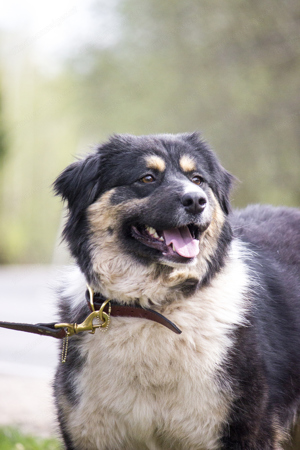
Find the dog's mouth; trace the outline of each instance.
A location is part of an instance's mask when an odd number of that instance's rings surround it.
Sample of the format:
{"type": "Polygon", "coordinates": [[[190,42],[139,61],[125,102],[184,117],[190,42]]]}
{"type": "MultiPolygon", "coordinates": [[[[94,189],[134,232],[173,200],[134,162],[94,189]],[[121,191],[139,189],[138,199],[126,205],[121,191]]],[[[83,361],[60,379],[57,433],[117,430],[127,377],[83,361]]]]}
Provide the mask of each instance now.
{"type": "Polygon", "coordinates": [[[194,224],[190,224],[176,228],[172,228],[167,230],[157,230],[147,225],[133,225],[131,228],[132,237],[149,247],[153,248],[160,251],[165,257],[180,256],[189,259],[196,257],[199,252],[199,242],[200,230],[198,226],[194,224]]]}

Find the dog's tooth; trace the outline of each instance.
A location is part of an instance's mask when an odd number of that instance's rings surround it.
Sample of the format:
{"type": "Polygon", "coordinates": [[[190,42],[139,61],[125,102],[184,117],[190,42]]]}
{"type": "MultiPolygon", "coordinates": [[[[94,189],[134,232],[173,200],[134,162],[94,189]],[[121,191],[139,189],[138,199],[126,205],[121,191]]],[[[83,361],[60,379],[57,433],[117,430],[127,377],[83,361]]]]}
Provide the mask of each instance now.
{"type": "Polygon", "coordinates": [[[150,235],[156,239],[163,241],[164,241],[164,238],[162,236],[160,237],[157,232],[157,230],[152,227],[146,225],[146,227],[145,227],[147,231],[150,235]]]}
{"type": "Polygon", "coordinates": [[[147,229],[150,235],[154,236],[155,237],[156,230],[152,227],[147,227],[147,229]]]}
{"type": "Polygon", "coordinates": [[[174,244],[172,242],[172,248],[175,253],[176,251],[174,244]]]}

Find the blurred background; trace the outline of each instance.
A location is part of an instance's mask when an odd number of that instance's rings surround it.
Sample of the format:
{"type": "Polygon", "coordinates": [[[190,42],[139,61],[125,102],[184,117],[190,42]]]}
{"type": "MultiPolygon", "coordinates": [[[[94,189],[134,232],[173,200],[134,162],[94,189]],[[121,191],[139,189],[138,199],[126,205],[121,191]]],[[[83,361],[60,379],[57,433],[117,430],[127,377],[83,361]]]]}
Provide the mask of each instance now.
{"type": "Polygon", "coordinates": [[[181,132],[199,130],[217,152],[222,162],[240,180],[232,200],[237,207],[256,202],[300,206],[300,136],[299,117],[300,73],[300,3],[295,0],[264,0],[219,2],[214,0],[102,0],[94,1],[54,0],[46,3],[33,0],[12,0],[1,6],[0,29],[1,59],[0,80],[1,136],[0,145],[0,260],[1,264],[22,263],[51,263],[61,217],[60,201],[52,195],[51,184],[60,171],[78,155],[84,153],[112,133],[125,133],[143,134],[165,132],[181,132]]]}
{"type": "MultiPolygon", "coordinates": [[[[300,136],[299,117],[300,73],[300,2],[295,0],[262,0],[221,2],[214,0],[84,0],[54,0],[47,2],[32,0],[2,0],[0,18],[0,267],[5,288],[1,290],[0,318],[13,321],[18,315],[31,321],[24,297],[24,288],[31,299],[36,299],[34,310],[42,314],[40,300],[31,284],[52,279],[52,264],[65,263],[66,255],[59,238],[63,214],[60,200],[54,197],[51,186],[56,176],[76,157],[82,155],[113,133],[147,134],[164,132],[173,133],[199,130],[216,151],[223,165],[240,180],[233,193],[233,203],[237,208],[255,202],[300,206],[300,136]],[[10,308],[3,308],[4,302],[10,302],[10,308]],[[16,307],[18,299],[23,301],[21,307],[16,307]],[[19,288],[21,293],[12,297],[19,288]]],[[[22,353],[25,362],[35,345],[44,351],[36,336],[33,341],[24,345],[22,353]]],[[[8,352],[12,363],[17,358],[12,351],[8,352]]],[[[15,332],[4,336],[10,343],[15,332]]],[[[52,297],[48,289],[46,296],[51,304],[52,297]]]]}

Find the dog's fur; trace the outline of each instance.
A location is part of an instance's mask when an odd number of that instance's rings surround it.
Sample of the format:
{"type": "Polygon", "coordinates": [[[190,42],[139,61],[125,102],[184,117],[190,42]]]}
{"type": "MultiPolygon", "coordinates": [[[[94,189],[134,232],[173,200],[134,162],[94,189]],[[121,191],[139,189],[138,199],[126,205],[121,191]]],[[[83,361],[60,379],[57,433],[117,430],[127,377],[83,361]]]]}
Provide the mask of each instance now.
{"type": "Polygon", "coordinates": [[[279,450],[296,418],[300,400],[300,212],[296,209],[253,206],[238,212],[230,212],[229,193],[233,177],[222,168],[214,154],[202,140],[195,134],[144,136],[116,135],[90,155],[68,167],[55,182],[55,192],[68,202],[68,219],[63,234],[79,267],[69,272],[60,290],[61,322],[81,322],[89,313],[84,297],[87,282],[96,291],[121,303],[136,304],[155,309],[177,324],[183,334],[178,335],[159,324],[144,319],[113,317],[107,332],[83,333],[70,338],[66,363],[58,366],[55,382],[55,396],[62,435],[67,450],[117,450],[121,449],[210,450],[216,449],[279,450]],[[188,229],[199,242],[199,255],[181,255],[163,240],[163,230],[188,229]],[[159,239],[151,237],[145,226],[158,231],[159,239]]]}

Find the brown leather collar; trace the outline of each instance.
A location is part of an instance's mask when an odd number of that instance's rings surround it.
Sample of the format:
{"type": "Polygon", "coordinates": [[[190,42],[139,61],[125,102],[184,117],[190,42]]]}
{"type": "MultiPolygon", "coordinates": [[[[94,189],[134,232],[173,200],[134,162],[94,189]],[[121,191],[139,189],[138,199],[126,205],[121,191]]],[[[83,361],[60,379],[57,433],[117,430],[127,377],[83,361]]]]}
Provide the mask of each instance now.
{"type": "MultiPolygon", "coordinates": [[[[110,316],[115,317],[127,317],[140,318],[150,320],[158,323],[166,327],[177,334],[181,334],[181,330],[171,321],[161,314],[151,309],[142,308],[141,306],[128,305],[120,304],[114,301],[110,301],[110,316]]],[[[95,293],[93,299],[95,310],[99,310],[102,305],[107,299],[99,293],[95,293]]],[[[88,289],[86,292],[86,298],[89,309],[92,311],[92,308],[90,302],[90,295],[88,289]]],[[[103,311],[108,313],[109,309],[109,305],[107,304],[103,311]]]]}

